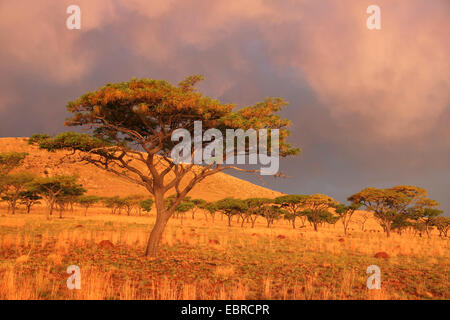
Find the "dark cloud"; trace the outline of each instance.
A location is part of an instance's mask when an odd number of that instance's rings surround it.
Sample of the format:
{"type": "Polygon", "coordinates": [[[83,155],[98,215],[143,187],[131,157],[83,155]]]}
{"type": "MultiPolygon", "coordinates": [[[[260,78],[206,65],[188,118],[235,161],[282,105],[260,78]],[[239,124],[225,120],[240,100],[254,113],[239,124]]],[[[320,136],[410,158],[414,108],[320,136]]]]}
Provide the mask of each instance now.
{"type": "Polygon", "coordinates": [[[441,202],[444,209],[450,212],[450,158],[449,45],[448,40],[450,2],[443,0],[430,1],[421,0],[377,1],[382,9],[382,31],[370,32],[365,26],[365,3],[355,0],[337,1],[272,1],[266,0],[230,1],[147,1],[141,0],[119,1],[77,1],[82,10],[82,30],[70,31],[65,28],[66,8],[72,1],[51,1],[37,0],[24,6],[23,0],[0,3],[0,96],[1,136],[27,136],[37,132],[55,133],[64,130],[65,104],[81,94],[110,82],[125,81],[132,77],[162,78],[176,83],[189,74],[203,74],[207,80],[200,85],[200,90],[225,102],[232,102],[242,106],[255,103],[269,96],[282,96],[291,103],[282,114],[293,121],[291,142],[303,148],[303,154],[295,158],[282,160],[281,170],[292,177],[288,179],[268,179],[269,187],[288,193],[326,193],[341,200],[367,186],[385,187],[400,184],[414,184],[428,188],[431,196],[441,202]]]}

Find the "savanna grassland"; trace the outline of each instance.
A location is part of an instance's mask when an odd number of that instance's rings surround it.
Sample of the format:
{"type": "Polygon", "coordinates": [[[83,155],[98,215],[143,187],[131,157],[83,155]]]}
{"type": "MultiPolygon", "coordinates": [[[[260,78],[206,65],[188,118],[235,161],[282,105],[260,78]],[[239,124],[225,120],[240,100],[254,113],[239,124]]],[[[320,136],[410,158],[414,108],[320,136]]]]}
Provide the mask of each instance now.
{"type": "Polygon", "coordinates": [[[91,208],[86,218],[81,208],[66,212],[61,220],[55,216],[50,221],[44,220],[44,207],[36,207],[30,215],[19,209],[14,216],[5,213],[7,208],[0,208],[3,213],[0,217],[0,299],[450,299],[449,272],[450,240],[439,237],[435,229],[430,238],[405,232],[400,236],[395,233],[388,239],[373,218],[369,218],[362,232],[359,215],[355,214],[346,237],[339,221],[336,225],[325,225],[316,232],[308,225],[293,230],[289,222],[282,220],[275,222],[272,228],[268,228],[261,217],[254,228],[247,224],[242,228],[234,216],[232,227],[228,227],[226,219],[217,214],[213,223],[210,216],[197,212],[194,221],[188,212],[183,220],[172,218],[165,232],[157,258],[148,258],[143,255],[149,231],[154,221],[154,212],[144,216],[111,215],[108,209],[99,206],[91,208]],[[65,272],[69,265],[78,265],[81,270],[81,290],[69,290],[65,284],[69,275],[65,272]],[[378,265],[381,270],[381,290],[368,290],[366,285],[368,265],[378,265]],[[374,258],[375,252],[385,251],[390,258],[374,258]]]}

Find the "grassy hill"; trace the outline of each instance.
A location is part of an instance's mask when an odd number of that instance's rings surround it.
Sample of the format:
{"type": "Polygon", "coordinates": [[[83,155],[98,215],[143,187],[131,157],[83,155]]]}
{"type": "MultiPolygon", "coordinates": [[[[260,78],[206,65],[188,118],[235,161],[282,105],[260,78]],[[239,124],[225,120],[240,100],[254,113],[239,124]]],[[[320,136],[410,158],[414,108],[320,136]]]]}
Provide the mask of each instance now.
{"type": "MultiPolygon", "coordinates": [[[[89,194],[101,196],[110,196],[117,195],[124,196],[134,194],[147,194],[148,192],[142,187],[134,184],[111,173],[106,172],[92,165],[88,164],[75,163],[60,161],[68,152],[50,152],[42,150],[35,146],[28,145],[27,138],[0,138],[0,152],[9,152],[13,151],[22,152],[26,152],[29,154],[21,168],[39,175],[76,174],[80,176],[80,181],[88,190],[89,194]]],[[[267,197],[272,198],[281,195],[281,193],[259,186],[238,178],[222,173],[208,177],[194,188],[189,194],[192,198],[201,198],[209,201],[213,201],[227,197],[245,198],[256,197],[267,197]]]]}

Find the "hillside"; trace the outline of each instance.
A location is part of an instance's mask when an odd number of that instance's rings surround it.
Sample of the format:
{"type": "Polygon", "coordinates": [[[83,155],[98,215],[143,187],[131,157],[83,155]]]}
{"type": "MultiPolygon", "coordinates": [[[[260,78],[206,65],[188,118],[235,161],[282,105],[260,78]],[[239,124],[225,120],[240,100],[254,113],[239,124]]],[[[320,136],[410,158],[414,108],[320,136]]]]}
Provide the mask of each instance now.
{"type": "MultiPolygon", "coordinates": [[[[110,196],[117,195],[124,196],[134,194],[147,194],[147,191],[142,187],[134,184],[89,164],[85,164],[65,162],[59,161],[68,152],[58,152],[52,153],[27,144],[27,138],[0,138],[0,152],[9,152],[13,151],[22,152],[26,152],[29,154],[21,168],[41,176],[47,175],[66,174],[76,174],[80,176],[80,181],[88,190],[89,194],[101,196],[110,196]]],[[[218,173],[208,177],[194,188],[189,194],[192,198],[201,198],[209,201],[213,201],[227,197],[245,198],[256,197],[275,197],[281,194],[281,193],[262,187],[224,173],[218,173]]]]}

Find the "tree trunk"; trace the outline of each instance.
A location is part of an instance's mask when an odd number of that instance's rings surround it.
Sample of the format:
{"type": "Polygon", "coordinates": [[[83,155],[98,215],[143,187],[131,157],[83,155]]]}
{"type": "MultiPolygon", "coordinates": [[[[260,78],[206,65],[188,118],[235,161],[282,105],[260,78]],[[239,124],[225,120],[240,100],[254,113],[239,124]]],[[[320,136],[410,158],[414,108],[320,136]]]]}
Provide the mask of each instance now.
{"type": "Polygon", "coordinates": [[[164,200],[164,193],[155,194],[155,203],[157,214],[155,224],[150,234],[147,245],[145,253],[146,257],[147,256],[155,257],[165,228],[168,221],[171,215],[171,212],[167,211],[165,207],[164,200]]]}
{"type": "Polygon", "coordinates": [[[87,216],[88,207],[85,208],[84,216],[87,216]]]}
{"type": "Polygon", "coordinates": [[[146,249],[145,254],[147,256],[155,257],[166,225],[168,221],[169,217],[167,212],[164,212],[157,215],[156,221],[149,238],[146,249]]]}
{"type": "Polygon", "coordinates": [[[231,227],[231,220],[232,216],[230,214],[228,217],[228,227],[231,227]]]}
{"type": "Polygon", "coordinates": [[[313,223],[314,228],[314,232],[315,230],[317,233],[318,229],[317,224],[316,222],[313,223]]]}
{"type": "Polygon", "coordinates": [[[292,220],[292,226],[294,230],[296,228],[295,223],[295,216],[292,220]]]}
{"type": "Polygon", "coordinates": [[[390,237],[390,225],[386,224],[384,228],[385,228],[385,230],[387,237],[390,237]]]}

